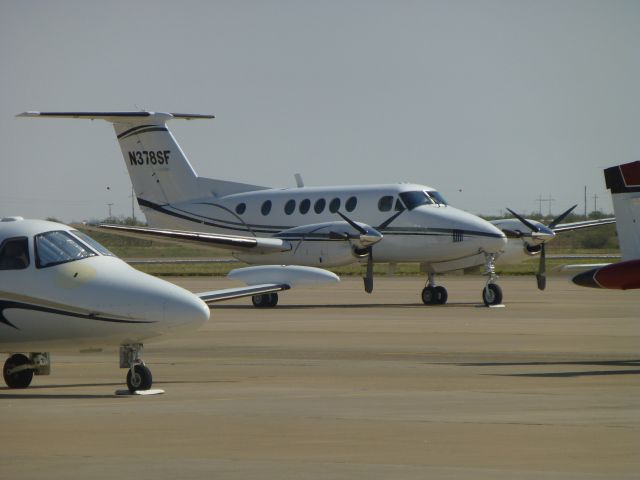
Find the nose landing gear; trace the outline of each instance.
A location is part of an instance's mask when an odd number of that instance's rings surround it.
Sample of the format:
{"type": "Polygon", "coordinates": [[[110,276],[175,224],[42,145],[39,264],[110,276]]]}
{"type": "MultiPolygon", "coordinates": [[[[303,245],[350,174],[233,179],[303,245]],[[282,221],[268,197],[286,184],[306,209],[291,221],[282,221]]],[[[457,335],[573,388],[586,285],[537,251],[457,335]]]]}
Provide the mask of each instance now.
{"type": "Polygon", "coordinates": [[[495,272],[495,266],[496,254],[485,254],[485,270],[484,274],[489,277],[485,286],[482,292],[482,296],[485,306],[495,306],[501,304],[503,296],[501,287],[495,283],[498,277],[495,272]]]}
{"type": "Polygon", "coordinates": [[[120,368],[128,368],[126,380],[130,394],[134,394],[139,391],[146,391],[150,389],[152,385],[152,375],[150,370],[144,363],[141,358],[143,348],[143,344],[133,344],[129,345],[124,345],[120,347],[120,368]]]}

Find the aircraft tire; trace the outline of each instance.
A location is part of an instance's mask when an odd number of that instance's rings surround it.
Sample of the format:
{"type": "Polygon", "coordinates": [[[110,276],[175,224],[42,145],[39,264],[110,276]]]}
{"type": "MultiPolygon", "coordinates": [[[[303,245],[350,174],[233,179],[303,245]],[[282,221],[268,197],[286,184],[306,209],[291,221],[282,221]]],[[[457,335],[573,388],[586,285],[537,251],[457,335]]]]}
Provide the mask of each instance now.
{"type": "Polygon", "coordinates": [[[255,308],[266,308],[275,307],[278,302],[278,293],[265,293],[267,294],[252,295],[252,302],[255,308]]]}
{"type": "Polygon", "coordinates": [[[150,369],[144,365],[134,365],[134,371],[133,376],[130,368],[128,372],[126,380],[129,391],[132,393],[139,390],[149,390],[152,385],[152,375],[150,369]]]}
{"type": "Polygon", "coordinates": [[[438,285],[435,289],[436,303],[441,305],[446,303],[448,299],[448,294],[447,290],[443,287],[438,285]]]}
{"type": "Polygon", "coordinates": [[[3,375],[6,385],[10,388],[27,388],[33,379],[34,371],[30,369],[8,374],[9,370],[22,365],[29,364],[30,362],[29,358],[22,354],[14,354],[9,357],[4,364],[3,375]]]}
{"type": "Polygon", "coordinates": [[[422,300],[425,305],[432,305],[436,304],[436,301],[437,297],[435,287],[430,286],[426,286],[422,291],[421,296],[422,300]]]}
{"type": "Polygon", "coordinates": [[[498,305],[502,303],[503,296],[501,287],[499,285],[491,283],[486,286],[483,290],[482,295],[485,306],[498,305]]]}

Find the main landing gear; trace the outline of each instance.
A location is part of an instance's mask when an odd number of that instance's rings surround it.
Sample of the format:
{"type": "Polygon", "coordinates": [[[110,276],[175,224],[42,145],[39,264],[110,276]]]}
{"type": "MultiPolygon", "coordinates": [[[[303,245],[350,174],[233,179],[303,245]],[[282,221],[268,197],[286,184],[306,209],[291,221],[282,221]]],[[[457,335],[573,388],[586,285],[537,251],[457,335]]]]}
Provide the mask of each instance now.
{"type": "Polygon", "coordinates": [[[448,298],[448,294],[446,289],[444,287],[435,285],[435,275],[432,273],[428,273],[428,278],[427,283],[425,287],[422,291],[421,296],[422,300],[425,305],[442,305],[446,303],[448,298]]]}
{"type": "MultiPolygon", "coordinates": [[[[501,287],[496,282],[498,277],[495,273],[495,266],[496,254],[485,254],[485,268],[484,275],[489,277],[482,291],[482,298],[485,306],[493,306],[502,304],[503,295],[501,287]]],[[[441,286],[436,286],[434,273],[429,272],[426,285],[421,293],[422,302],[426,305],[442,305],[446,303],[448,298],[447,290],[441,286]]]]}
{"type": "Polygon", "coordinates": [[[126,380],[129,392],[133,394],[137,391],[149,390],[152,385],[152,375],[150,370],[144,363],[141,358],[143,348],[142,344],[125,345],[120,347],[120,368],[128,368],[126,380]]]}
{"type": "Polygon", "coordinates": [[[275,307],[278,302],[278,294],[274,292],[275,293],[268,293],[256,295],[252,295],[252,302],[255,308],[268,308],[275,307]]]}
{"type": "Polygon", "coordinates": [[[50,375],[50,358],[49,353],[31,353],[27,355],[21,354],[13,354],[6,360],[3,369],[3,375],[6,385],[10,388],[20,389],[27,388],[31,383],[34,375],[50,375]]]}

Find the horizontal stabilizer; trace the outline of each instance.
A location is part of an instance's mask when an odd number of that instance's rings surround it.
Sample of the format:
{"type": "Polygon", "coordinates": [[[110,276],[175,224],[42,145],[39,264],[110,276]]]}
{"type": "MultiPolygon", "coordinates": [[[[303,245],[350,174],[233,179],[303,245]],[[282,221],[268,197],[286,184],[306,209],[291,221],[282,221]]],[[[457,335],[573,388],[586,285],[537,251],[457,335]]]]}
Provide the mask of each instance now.
{"type": "Polygon", "coordinates": [[[214,119],[214,115],[175,113],[138,111],[134,112],[49,112],[27,111],[16,116],[19,117],[47,117],[56,118],[95,119],[100,119],[115,123],[127,123],[140,121],[157,120],[164,122],[173,119],[214,119]]]}

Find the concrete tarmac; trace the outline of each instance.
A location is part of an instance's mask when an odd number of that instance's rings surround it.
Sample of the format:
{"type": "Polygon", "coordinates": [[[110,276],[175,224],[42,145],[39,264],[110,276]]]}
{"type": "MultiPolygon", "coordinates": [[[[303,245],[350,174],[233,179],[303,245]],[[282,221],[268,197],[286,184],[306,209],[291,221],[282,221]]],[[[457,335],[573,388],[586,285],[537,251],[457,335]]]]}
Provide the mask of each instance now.
{"type": "MultiPolygon", "coordinates": [[[[373,295],[364,294],[360,278],[346,278],[337,286],[284,292],[276,309],[254,310],[247,298],[215,306],[212,320],[196,333],[146,345],[144,358],[154,375],[154,387],[166,389],[164,396],[118,397],[113,392],[123,387],[126,371],[118,369],[117,351],[81,355],[53,355],[52,376],[36,377],[31,388],[19,391],[0,388],[0,479],[205,479],[425,479],[593,479],[640,478],[640,291],[607,291],[579,288],[563,278],[550,277],[546,292],[537,291],[533,277],[501,277],[506,308],[479,308],[483,277],[441,277],[440,282],[448,288],[450,304],[428,308],[419,301],[422,278],[378,277],[373,295]]],[[[231,286],[225,279],[175,279],[196,292],[231,286]]]]}

